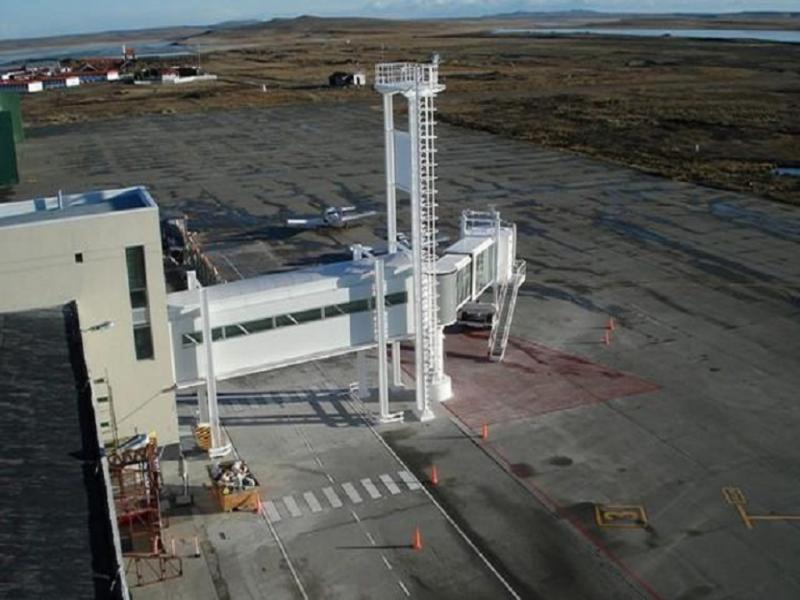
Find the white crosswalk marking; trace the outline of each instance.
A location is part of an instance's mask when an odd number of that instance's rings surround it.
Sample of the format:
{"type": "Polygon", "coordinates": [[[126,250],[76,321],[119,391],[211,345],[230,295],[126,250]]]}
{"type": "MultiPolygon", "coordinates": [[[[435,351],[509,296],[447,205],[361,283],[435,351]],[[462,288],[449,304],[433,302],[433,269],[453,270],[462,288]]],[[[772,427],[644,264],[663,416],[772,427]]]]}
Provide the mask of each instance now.
{"type": "Polygon", "coordinates": [[[326,487],[321,490],[325,496],[330,504],[332,508],[339,508],[344,505],[334,491],[332,487],[326,487]]]}
{"type": "Polygon", "coordinates": [[[389,491],[393,495],[399,494],[401,492],[400,488],[399,488],[388,474],[382,474],[379,478],[389,491]]]}
{"type": "Polygon", "coordinates": [[[283,502],[287,509],[289,513],[292,517],[298,517],[302,514],[293,496],[291,495],[283,497],[283,502]]]}
{"type": "Polygon", "coordinates": [[[417,479],[410,473],[405,470],[397,472],[401,479],[407,486],[411,490],[417,490],[421,488],[421,486],[417,479]]]}
{"type": "Polygon", "coordinates": [[[317,499],[314,495],[313,492],[309,491],[304,493],[303,496],[306,502],[313,513],[317,513],[322,511],[322,507],[317,499]]]}
{"type": "Polygon", "coordinates": [[[366,478],[361,480],[361,484],[365,489],[372,499],[377,499],[382,497],[381,494],[377,488],[372,482],[370,478],[366,478]]]}
{"type": "Polygon", "coordinates": [[[362,502],[362,498],[351,483],[347,482],[342,484],[342,488],[348,497],[353,503],[357,504],[362,502]]]}
{"type": "Polygon", "coordinates": [[[266,512],[268,518],[271,523],[275,523],[281,520],[281,517],[276,507],[272,501],[268,501],[262,504],[266,512]]]}

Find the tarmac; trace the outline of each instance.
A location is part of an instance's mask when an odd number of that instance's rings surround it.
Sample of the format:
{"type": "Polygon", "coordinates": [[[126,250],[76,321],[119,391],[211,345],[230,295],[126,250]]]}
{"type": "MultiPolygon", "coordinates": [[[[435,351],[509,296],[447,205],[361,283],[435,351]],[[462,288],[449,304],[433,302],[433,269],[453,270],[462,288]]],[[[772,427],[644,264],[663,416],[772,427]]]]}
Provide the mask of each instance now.
{"type": "MultiPolygon", "coordinates": [[[[443,230],[455,237],[460,210],[495,205],[519,230],[518,253],[528,264],[528,278],[520,292],[507,362],[497,366],[482,359],[480,335],[448,335],[446,370],[453,374],[457,398],[438,408],[435,422],[370,427],[346,390],[356,376],[351,356],[225,382],[222,417],[231,441],[261,479],[265,513],[217,513],[204,486],[204,459],[194,454],[189,462],[195,506],[191,512],[172,511],[169,530],[185,557],[183,578],[134,590],[140,598],[629,598],[797,598],[800,594],[800,521],[783,518],[800,515],[800,448],[797,439],[800,338],[800,209],[740,194],[657,178],[633,170],[479,132],[444,126],[439,131],[440,218],[443,230]],[[422,533],[423,550],[410,548],[416,526],[422,533]],[[421,485],[413,490],[399,473],[407,471],[421,485]],[[431,464],[438,465],[439,485],[429,483],[431,464]],[[193,558],[196,535],[201,556],[193,558]]],[[[139,184],[147,185],[162,207],[184,211],[227,280],[347,256],[350,243],[378,243],[383,233],[381,218],[348,230],[291,232],[280,225],[289,215],[317,213],[322,205],[350,204],[381,210],[383,193],[382,121],[376,105],[303,106],[147,117],[36,129],[20,147],[22,182],[7,195],[13,199],[139,184]]],[[[191,398],[180,398],[179,409],[185,434],[194,410],[191,398]]],[[[408,205],[401,201],[400,229],[409,228],[408,205]]],[[[176,483],[174,466],[165,455],[165,480],[176,483]]],[[[394,396],[393,408],[408,407],[408,392],[394,396]]]]}

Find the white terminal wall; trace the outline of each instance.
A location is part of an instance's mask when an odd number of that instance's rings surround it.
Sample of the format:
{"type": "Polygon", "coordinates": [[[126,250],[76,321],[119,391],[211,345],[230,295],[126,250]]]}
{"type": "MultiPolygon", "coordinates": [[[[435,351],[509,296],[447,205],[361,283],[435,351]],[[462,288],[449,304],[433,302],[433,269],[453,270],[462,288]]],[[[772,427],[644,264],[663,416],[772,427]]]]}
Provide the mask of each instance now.
{"type": "MultiPolygon", "coordinates": [[[[144,190],[113,190],[105,194],[141,193],[145,207],[121,210],[97,211],[64,210],[57,214],[57,199],[10,203],[0,207],[0,313],[47,307],[76,300],[82,329],[113,320],[113,328],[83,332],[84,351],[91,380],[109,376],[119,434],[123,436],[139,432],[156,431],[161,444],[178,440],[171,362],[158,210],[144,190]],[[144,246],[149,306],[154,352],[154,359],[136,360],[134,347],[132,314],[127,277],[126,246],[144,246]],[[25,221],[18,218],[36,205],[47,209],[25,221]],[[76,253],[82,254],[82,263],[76,262],[76,253]]],[[[66,196],[66,204],[79,201],[80,196],[66,196]]]]}

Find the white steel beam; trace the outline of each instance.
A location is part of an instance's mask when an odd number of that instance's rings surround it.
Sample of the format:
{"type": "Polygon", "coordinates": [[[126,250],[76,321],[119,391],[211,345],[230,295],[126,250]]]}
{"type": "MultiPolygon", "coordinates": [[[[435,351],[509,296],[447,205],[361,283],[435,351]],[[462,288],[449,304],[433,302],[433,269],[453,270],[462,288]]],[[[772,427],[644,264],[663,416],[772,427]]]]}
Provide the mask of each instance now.
{"type": "Polygon", "coordinates": [[[392,371],[392,387],[397,388],[402,388],[403,384],[401,360],[401,343],[396,341],[391,343],[392,371]]]}
{"type": "Polygon", "coordinates": [[[365,350],[356,351],[358,384],[358,394],[360,399],[364,400],[368,399],[370,394],[369,389],[369,383],[367,359],[367,351],[365,350]]]}
{"type": "Polygon", "coordinates": [[[385,273],[383,260],[379,259],[375,261],[375,309],[376,339],[378,346],[378,391],[380,418],[380,422],[388,422],[391,418],[389,412],[388,381],[387,342],[388,337],[385,304],[385,273]]]}
{"type": "Polygon", "coordinates": [[[206,353],[206,391],[208,403],[208,421],[210,426],[211,444],[209,451],[210,457],[215,458],[224,456],[230,452],[233,444],[223,444],[223,438],[220,425],[214,359],[212,331],[210,320],[210,313],[207,292],[207,288],[201,288],[199,292],[200,296],[201,314],[204,346],[206,353]]]}
{"type": "Polygon", "coordinates": [[[394,130],[393,93],[383,93],[383,98],[385,141],[386,194],[387,212],[387,235],[388,253],[393,255],[397,250],[396,171],[394,130]]]}

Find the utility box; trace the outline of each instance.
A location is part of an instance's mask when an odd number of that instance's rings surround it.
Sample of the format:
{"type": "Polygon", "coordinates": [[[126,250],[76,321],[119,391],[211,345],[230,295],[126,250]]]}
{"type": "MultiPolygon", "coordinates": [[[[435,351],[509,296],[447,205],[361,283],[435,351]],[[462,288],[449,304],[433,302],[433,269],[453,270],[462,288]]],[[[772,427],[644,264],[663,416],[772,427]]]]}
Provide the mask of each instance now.
{"type": "Polygon", "coordinates": [[[19,180],[17,165],[17,161],[16,148],[12,115],[9,111],[0,111],[0,186],[17,184],[19,180]]]}

